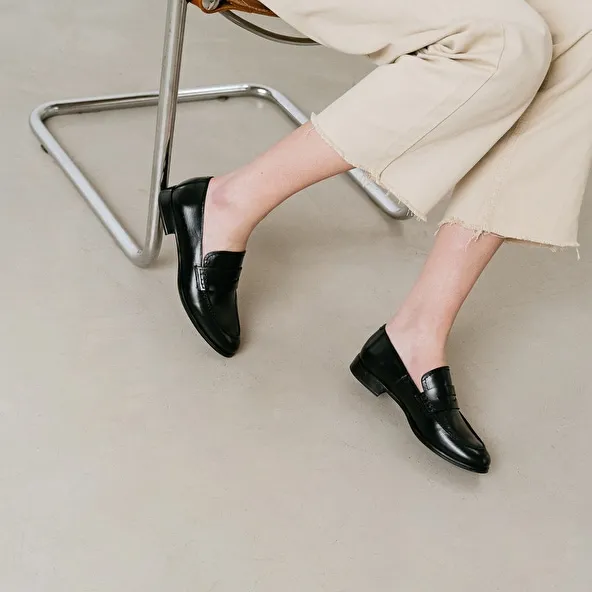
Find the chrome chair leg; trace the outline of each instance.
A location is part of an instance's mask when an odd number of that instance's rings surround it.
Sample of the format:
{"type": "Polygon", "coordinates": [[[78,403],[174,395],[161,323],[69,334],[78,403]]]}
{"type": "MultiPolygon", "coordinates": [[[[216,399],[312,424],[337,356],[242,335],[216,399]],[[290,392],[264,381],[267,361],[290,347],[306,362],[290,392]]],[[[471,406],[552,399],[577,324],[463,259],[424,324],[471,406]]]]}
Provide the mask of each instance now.
{"type": "Polygon", "coordinates": [[[158,211],[158,195],[168,182],[168,177],[174,128],[187,6],[186,0],[168,0],[160,92],[129,94],[52,102],[40,106],[31,113],[30,125],[45,151],[52,156],[81,194],[96,215],[128,258],[138,267],[148,267],[158,256],[162,241],[162,233],[158,211]],[[79,168],[46,126],[45,122],[52,117],[78,113],[87,113],[159,104],[158,109],[155,143],[145,242],[140,246],[79,168]]]}
{"type": "MultiPolygon", "coordinates": [[[[241,97],[255,97],[269,101],[281,110],[291,120],[299,126],[309,119],[291,100],[273,88],[258,84],[238,84],[204,87],[179,91],[179,81],[187,6],[187,0],[168,0],[167,15],[160,90],[151,92],[115,95],[49,102],[39,106],[31,114],[30,125],[45,151],[54,159],[78,190],[120,248],[133,263],[140,267],[148,267],[157,259],[161,247],[162,235],[158,209],[158,197],[160,192],[168,183],[177,104],[189,102],[241,97]],[[145,240],[141,247],[47,127],[46,123],[51,117],[141,107],[158,105],[157,123],[145,240]]],[[[348,173],[352,179],[380,209],[393,218],[404,219],[409,216],[408,210],[372,181],[359,169],[348,173]]]]}

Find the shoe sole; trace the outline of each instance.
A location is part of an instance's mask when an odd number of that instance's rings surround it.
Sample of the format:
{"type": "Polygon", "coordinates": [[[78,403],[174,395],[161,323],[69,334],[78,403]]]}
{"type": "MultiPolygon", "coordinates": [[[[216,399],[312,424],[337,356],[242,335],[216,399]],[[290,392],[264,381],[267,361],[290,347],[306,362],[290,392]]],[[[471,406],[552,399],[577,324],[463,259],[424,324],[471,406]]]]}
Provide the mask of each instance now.
{"type": "Polygon", "coordinates": [[[219,354],[227,358],[233,357],[236,353],[230,353],[223,350],[213,342],[196,318],[191,314],[190,309],[182,291],[180,270],[181,254],[176,231],[176,226],[173,214],[172,199],[173,189],[162,190],[159,196],[159,210],[164,231],[166,235],[174,235],[176,241],[178,261],[177,287],[182,305],[189,319],[200,335],[209,346],[219,354]]]}
{"type": "Polygon", "coordinates": [[[489,469],[481,470],[461,462],[449,456],[445,453],[435,447],[428,441],[424,438],[406,407],[398,397],[391,391],[371,372],[365,367],[359,354],[350,366],[350,370],[354,377],[366,388],[377,397],[387,394],[397,403],[404,413],[411,429],[418,440],[426,447],[441,458],[458,467],[474,473],[484,474],[488,473],[489,469]]]}

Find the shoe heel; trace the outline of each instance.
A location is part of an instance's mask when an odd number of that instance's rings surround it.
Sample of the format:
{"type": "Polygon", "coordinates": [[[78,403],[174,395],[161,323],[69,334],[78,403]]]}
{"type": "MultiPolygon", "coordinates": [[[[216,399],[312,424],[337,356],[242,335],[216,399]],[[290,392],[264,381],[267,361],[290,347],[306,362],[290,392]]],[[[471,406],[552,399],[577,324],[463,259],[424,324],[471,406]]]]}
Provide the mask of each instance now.
{"type": "Polygon", "coordinates": [[[350,370],[356,379],[371,392],[377,397],[385,393],[386,389],[375,376],[368,371],[364,366],[359,355],[358,355],[351,365],[350,370]]]}
{"type": "Polygon", "coordinates": [[[166,235],[174,234],[175,230],[172,205],[172,199],[173,189],[165,189],[160,192],[159,199],[159,206],[163,228],[166,235]]]}

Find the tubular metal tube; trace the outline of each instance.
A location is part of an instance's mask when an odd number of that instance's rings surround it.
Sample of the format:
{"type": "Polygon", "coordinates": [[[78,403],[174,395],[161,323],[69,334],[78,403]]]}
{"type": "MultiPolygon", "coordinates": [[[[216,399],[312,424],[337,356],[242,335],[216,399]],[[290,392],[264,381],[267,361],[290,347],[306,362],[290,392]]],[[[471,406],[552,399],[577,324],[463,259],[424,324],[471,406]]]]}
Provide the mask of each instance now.
{"type": "MultiPolygon", "coordinates": [[[[61,168],[128,258],[138,267],[148,267],[155,261],[161,248],[162,236],[158,208],[158,197],[161,189],[167,187],[177,103],[214,100],[223,98],[250,97],[263,99],[278,107],[296,126],[308,122],[308,116],[286,96],[274,89],[264,85],[250,83],[212,86],[179,91],[179,78],[187,5],[186,0],[168,0],[168,4],[160,90],[151,92],[126,94],[57,101],[43,104],[34,110],[30,118],[30,125],[42,146],[61,168]],[[153,106],[157,105],[158,110],[145,242],[141,247],[47,127],[46,120],[58,116],[153,106]]],[[[393,218],[404,219],[409,216],[408,210],[372,181],[361,170],[354,170],[348,174],[380,209],[393,218]]]]}

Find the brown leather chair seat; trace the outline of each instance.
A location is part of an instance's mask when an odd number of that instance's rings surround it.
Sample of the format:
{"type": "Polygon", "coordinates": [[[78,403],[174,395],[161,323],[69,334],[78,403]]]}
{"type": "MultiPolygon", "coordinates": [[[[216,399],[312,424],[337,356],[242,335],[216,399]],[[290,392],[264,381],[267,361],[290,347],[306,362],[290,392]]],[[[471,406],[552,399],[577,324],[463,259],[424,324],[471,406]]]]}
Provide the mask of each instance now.
{"type": "Polygon", "coordinates": [[[191,0],[191,3],[195,4],[203,11],[207,13],[213,13],[233,10],[269,16],[276,16],[274,13],[257,0],[191,0]]]}

